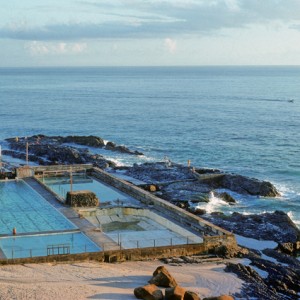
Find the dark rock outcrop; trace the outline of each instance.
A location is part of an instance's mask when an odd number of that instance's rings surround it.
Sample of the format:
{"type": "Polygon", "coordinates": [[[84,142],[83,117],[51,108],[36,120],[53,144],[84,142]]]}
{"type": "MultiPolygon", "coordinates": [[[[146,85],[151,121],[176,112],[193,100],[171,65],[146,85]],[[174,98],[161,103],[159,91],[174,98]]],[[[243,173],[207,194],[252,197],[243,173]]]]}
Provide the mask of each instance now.
{"type": "Polygon", "coordinates": [[[261,214],[245,215],[238,213],[234,213],[228,216],[221,213],[213,213],[210,215],[204,215],[203,217],[208,220],[217,225],[235,233],[248,237],[258,239],[269,240],[273,240],[279,243],[292,242],[297,242],[300,238],[300,231],[287,214],[281,211],[276,211],[273,213],[265,213],[261,214]]]}
{"type": "MultiPolygon", "coordinates": [[[[275,186],[268,182],[235,174],[223,173],[218,170],[205,169],[202,173],[198,170],[194,171],[188,167],[174,163],[170,161],[164,161],[166,162],[152,163],[147,163],[139,165],[135,165],[125,171],[127,175],[140,180],[148,184],[162,184],[160,193],[161,197],[167,200],[173,199],[173,201],[190,201],[197,202],[208,201],[208,193],[218,188],[227,189],[242,194],[269,197],[275,197],[280,195],[275,186]]],[[[231,195],[225,192],[223,192],[218,195],[229,203],[234,203],[235,201],[231,195]]]]}
{"type": "MultiPolygon", "coordinates": [[[[103,139],[99,137],[90,135],[91,136],[78,136],[56,137],[52,137],[61,143],[71,143],[88,146],[92,147],[101,148],[105,146],[105,143],[103,139]]],[[[47,137],[50,138],[52,138],[51,137],[47,137]]]]}
{"type": "Polygon", "coordinates": [[[211,188],[207,185],[200,182],[196,180],[189,180],[187,181],[181,181],[168,184],[161,186],[160,191],[160,195],[163,199],[174,202],[190,202],[194,203],[203,202],[209,202],[209,195],[211,188]]]}
{"type": "MultiPolygon", "coordinates": [[[[28,149],[29,153],[28,160],[39,163],[40,165],[61,164],[80,164],[91,163],[100,168],[114,167],[115,163],[105,159],[104,157],[98,154],[93,154],[88,151],[88,149],[77,148],[64,144],[65,139],[70,142],[75,141],[69,137],[66,138],[56,137],[34,136],[29,138],[8,139],[11,150],[5,150],[6,154],[15,157],[25,160],[26,158],[26,142],[30,143],[28,149]]],[[[94,144],[91,140],[90,144],[94,144]]],[[[96,138],[93,142],[96,143],[96,138]]]]}
{"type": "Polygon", "coordinates": [[[218,169],[204,168],[195,168],[194,170],[196,173],[201,175],[206,174],[218,174],[222,173],[222,171],[218,169]]]}
{"type": "Polygon", "coordinates": [[[146,163],[138,165],[139,164],[134,164],[132,167],[127,169],[126,175],[127,175],[142,181],[148,184],[152,184],[170,182],[182,180],[193,180],[194,178],[189,169],[182,165],[173,163],[169,161],[165,161],[167,162],[146,163]]]}
{"type": "Polygon", "coordinates": [[[219,198],[220,198],[224,201],[230,204],[235,204],[236,202],[236,201],[229,193],[225,192],[220,192],[222,193],[216,192],[214,192],[214,195],[219,198]]]}
{"type": "Polygon", "coordinates": [[[244,292],[245,299],[252,297],[262,300],[276,300],[280,299],[275,289],[272,288],[267,285],[259,274],[249,266],[245,266],[239,263],[239,264],[228,263],[224,271],[237,274],[239,278],[243,280],[247,283],[247,287],[243,289],[243,294],[244,292]]]}
{"type": "Polygon", "coordinates": [[[102,155],[90,153],[87,148],[77,147],[75,145],[80,145],[98,148],[105,148],[107,150],[115,151],[132,155],[142,155],[142,153],[137,151],[133,151],[124,146],[120,146],[108,141],[106,145],[102,138],[94,136],[69,136],[65,137],[57,136],[35,135],[31,137],[13,138],[5,139],[9,143],[10,149],[4,154],[20,158],[25,160],[26,156],[26,145],[28,144],[29,155],[28,157],[30,161],[33,161],[43,165],[50,164],[74,164],[91,163],[101,168],[111,167],[115,167],[114,163],[105,159],[102,155]]]}
{"type": "Polygon", "coordinates": [[[294,298],[300,291],[300,268],[295,263],[291,268],[291,265],[286,265],[284,266],[280,264],[275,263],[272,261],[264,259],[254,254],[250,254],[249,257],[251,261],[251,265],[252,265],[268,273],[267,278],[263,279],[266,285],[275,289],[277,293],[287,295],[292,299],[298,299],[294,298]]]}
{"type": "Polygon", "coordinates": [[[255,195],[253,196],[275,197],[280,196],[280,194],[277,190],[274,185],[269,182],[265,181],[261,181],[257,179],[235,174],[224,173],[223,175],[215,178],[211,178],[207,181],[216,188],[225,188],[238,193],[242,194],[255,195]]]}
{"type": "Polygon", "coordinates": [[[105,144],[105,149],[107,150],[114,151],[127,154],[136,155],[143,155],[143,153],[138,151],[133,151],[124,146],[119,146],[112,142],[107,142],[106,146],[105,144]]]}
{"type": "Polygon", "coordinates": [[[206,210],[204,209],[203,209],[196,207],[189,207],[187,210],[192,213],[196,215],[202,215],[206,214],[206,210]]]}
{"type": "Polygon", "coordinates": [[[296,257],[280,252],[279,250],[273,249],[265,249],[261,252],[266,255],[270,257],[274,258],[279,262],[277,263],[285,264],[289,266],[295,270],[300,270],[300,259],[299,261],[296,257]]]}
{"type": "Polygon", "coordinates": [[[251,265],[267,273],[267,277],[263,278],[251,267],[240,264],[236,264],[228,263],[225,271],[234,273],[249,284],[243,291],[248,296],[255,297],[259,299],[298,299],[298,294],[300,290],[300,269],[296,264],[291,267],[287,265],[281,265],[264,259],[252,252],[247,256],[251,261],[251,265]]]}

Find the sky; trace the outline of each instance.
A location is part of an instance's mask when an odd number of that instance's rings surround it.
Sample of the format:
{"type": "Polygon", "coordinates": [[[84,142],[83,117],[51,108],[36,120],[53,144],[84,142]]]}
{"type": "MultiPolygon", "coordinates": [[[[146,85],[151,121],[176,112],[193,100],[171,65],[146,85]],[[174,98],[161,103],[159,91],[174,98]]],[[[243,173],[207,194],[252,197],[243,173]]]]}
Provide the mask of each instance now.
{"type": "Polygon", "coordinates": [[[0,0],[0,67],[76,66],[170,66],[181,65],[185,66],[212,65],[300,65],[300,0],[122,0],[0,0]]]}

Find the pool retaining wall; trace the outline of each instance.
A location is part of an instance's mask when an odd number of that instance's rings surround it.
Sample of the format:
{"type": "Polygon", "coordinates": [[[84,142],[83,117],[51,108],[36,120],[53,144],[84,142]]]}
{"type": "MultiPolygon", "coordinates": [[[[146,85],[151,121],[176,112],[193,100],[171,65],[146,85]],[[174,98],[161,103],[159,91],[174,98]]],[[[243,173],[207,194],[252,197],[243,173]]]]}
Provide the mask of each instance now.
{"type": "Polygon", "coordinates": [[[205,244],[191,244],[187,245],[174,245],[171,247],[167,246],[161,247],[154,247],[131,249],[125,249],[106,251],[90,253],[70,254],[62,255],[52,255],[40,257],[21,258],[13,259],[0,259],[0,265],[13,264],[40,263],[48,263],[69,262],[71,263],[75,261],[93,261],[113,263],[113,262],[134,261],[149,260],[173,257],[185,256],[201,254],[207,253],[207,250],[205,244]]]}

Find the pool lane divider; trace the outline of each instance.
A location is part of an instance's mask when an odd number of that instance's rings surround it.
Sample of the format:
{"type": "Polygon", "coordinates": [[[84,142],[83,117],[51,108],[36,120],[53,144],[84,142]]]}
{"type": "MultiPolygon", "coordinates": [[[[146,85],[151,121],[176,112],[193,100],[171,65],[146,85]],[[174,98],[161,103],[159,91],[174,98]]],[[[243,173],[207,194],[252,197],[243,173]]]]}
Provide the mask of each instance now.
{"type": "Polygon", "coordinates": [[[77,228],[75,229],[60,230],[50,231],[30,232],[23,233],[9,234],[1,234],[0,236],[0,240],[1,238],[10,237],[14,237],[16,238],[22,236],[31,236],[48,235],[52,235],[70,233],[81,233],[80,229],[77,228]]]}

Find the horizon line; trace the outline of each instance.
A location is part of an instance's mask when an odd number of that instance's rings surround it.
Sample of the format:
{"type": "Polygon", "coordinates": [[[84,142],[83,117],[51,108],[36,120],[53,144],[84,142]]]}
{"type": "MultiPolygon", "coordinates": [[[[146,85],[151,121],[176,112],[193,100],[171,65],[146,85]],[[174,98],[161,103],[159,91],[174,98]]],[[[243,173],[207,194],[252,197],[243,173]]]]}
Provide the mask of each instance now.
{"type": "Polygon", "coordinates": [[[96,65],[98,66],[84,65],[72,66],[68,65],[62,66],[58,65],[56,66],[46,66],[48,65],[42,66],[0,66],[0,69],[30,69],[53,68],[180,68],[184,67],[191,68],[196,67],[194,68],[217,67],[238,67],[236,68],[243,67],[300,67],[300,65],[279,64],[269,65],[252,65],[248,64],[234,65],[221,64],[217,64],[215,65],[96,65]]]}

